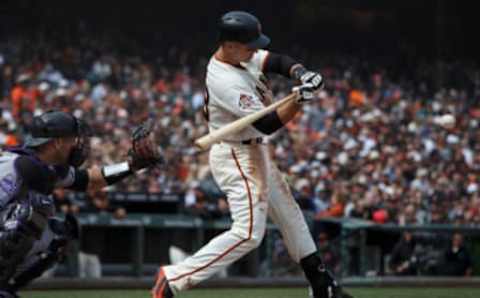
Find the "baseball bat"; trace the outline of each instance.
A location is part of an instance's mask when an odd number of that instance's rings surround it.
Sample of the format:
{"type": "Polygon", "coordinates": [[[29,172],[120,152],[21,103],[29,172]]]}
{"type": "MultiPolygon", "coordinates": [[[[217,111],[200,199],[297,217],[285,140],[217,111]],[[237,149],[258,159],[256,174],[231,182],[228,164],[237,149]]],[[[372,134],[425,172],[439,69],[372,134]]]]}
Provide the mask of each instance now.
{"type": "Polygon", "coordinates": [[[194,143],[199,149],[204,150],[208,149],[211,145],[220,141],[227,136],[238,132],[250,125],[257,120],[268,114],[272,112],[282,105],[298,97],[298,92],[294,92],[276,102],[252,114],[243,117],[230,123],[225,126],[197,139],[194,143]]]}

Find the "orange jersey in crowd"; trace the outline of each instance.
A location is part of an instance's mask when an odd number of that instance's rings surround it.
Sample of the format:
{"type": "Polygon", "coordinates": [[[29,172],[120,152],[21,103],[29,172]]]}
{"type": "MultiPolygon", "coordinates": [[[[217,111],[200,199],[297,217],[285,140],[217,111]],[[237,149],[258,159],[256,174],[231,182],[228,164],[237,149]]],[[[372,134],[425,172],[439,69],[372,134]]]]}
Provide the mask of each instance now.
{"type": "Polygon", "coordinates": [[[19,117],[21,111],[25,110],[33,112],[36,106],[37,97],[38,93],[34,90],[30,90],[22,86],[18,85],[13,88],[11,92],[12,108],[12,112],[14,117],[19,117]]]}

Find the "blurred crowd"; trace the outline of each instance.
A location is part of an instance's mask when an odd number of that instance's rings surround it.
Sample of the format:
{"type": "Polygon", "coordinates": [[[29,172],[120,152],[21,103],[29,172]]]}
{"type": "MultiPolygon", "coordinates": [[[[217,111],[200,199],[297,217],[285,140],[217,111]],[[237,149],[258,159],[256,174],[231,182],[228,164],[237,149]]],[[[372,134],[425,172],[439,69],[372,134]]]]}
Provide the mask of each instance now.
{"type": "MultiPolygon", "coordinates": [[[[475,64],[455,61],[430,63],[408,59],[397,63],[344,54],[335,56],[307,55],[292,49],[292,56],[307,62],[325,76],[326,86],[318,95],[318,100],[305,105],[301,114],[285,128],[271,137],[271,149],[280,167],[284,172],[301,207],[317,219],[325,217],[351,217],[372,220],[379,223],[414,224],[439,223],[480,224],[480,187],[479,183],[480,157],[480,69],[475,64]]],[[[208,167],[208,153],[196,151],[191,142],[208,131],[202,112],[204,93],[203,73],[208,59],[172,46],[157,54],[145,54],[143,49],[110,37],[51,40],[40,34],[32,40],[17,38],[0,42],[0,146],[19,145],[32,117],[50,109],[62,109],[86,120],[93,127],[92,152],[89,163],[109,164],[123,160],[130,145],[130,134],[133,127],[149,117],[155,118],[158,126],[156,133],[167,163],[164,167],[143,173],[109,189],[120,191],[141,191],[185,194],[185,207],[195,214],[228,215],[228,207],[224,196],[216,187],[208,167]],[[132,50],[123,52],[118,49],[125,45],[132,50]]],[[[272,75],[270,84],[277,98],[287,95],[293,83],[272,75]]]]}

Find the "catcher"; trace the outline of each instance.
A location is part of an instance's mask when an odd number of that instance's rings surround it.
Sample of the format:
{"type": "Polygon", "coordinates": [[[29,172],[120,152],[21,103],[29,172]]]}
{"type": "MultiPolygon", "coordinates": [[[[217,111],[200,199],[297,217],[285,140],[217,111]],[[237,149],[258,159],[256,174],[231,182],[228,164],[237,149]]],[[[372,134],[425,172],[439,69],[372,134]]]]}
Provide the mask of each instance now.
{"type": "Polygon", "coordinates": [[[54,203],[51,195],[53,190],[61,187],[84,192],[94,191],[117,182],[144,168],[155,166],[162,161],[158,148],[153,141],[153,120],[148,120],[133,131],[132,148],[129,152],[127,161],[109,166],[79,169],[89,155],[91,130],[85,122],[68,113],[57,111],[51,111],[34,118],[23,148],[15,148],[0,152],[0,298],[18,297],[16,292],[31,281],[39,276],[63,257],[65,247],[69,241],[78,237],[78,227],[75,218],[70,215],[63,220],[55,217],[54,203]]]}

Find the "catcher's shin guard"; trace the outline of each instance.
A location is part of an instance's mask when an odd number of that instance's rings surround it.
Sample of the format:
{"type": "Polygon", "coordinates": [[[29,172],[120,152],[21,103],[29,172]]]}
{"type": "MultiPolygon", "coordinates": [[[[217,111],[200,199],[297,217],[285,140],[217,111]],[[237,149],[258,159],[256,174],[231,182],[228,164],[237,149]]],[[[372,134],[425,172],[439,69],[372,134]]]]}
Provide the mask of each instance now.
{"type": "Polygon", "coordinates": [[[68,214],[64,220],[56,218],[50,218],[48,222],[50,230],[56,235],[50,243],[47,250],[37,255],[33,255],[27,259],[24,260],[27,262],[16,268],[15,273],[8,281],[7,289],[8,289],[12,292],[16,292],[27,285],[46,271],[51,268],[59,261],[63,259],[65,255],[65,249],[69,242],[74,239],[78,239],[79,235],[79,228],[78,223],[75,217],[68,214]]]}
{"type": "Polygon", "coordinates": [[[6,220],[0,223],[0,289],[8,289],[8,283],[17,271],[17,267],[22,263],[34,244],[40,237],[47,223],[46,218],[41,214],[37,212],[29,204],[11,204],[4,215],[6,220]]]}
{"type": "Polygon", "coordinates": [[[24,271],[20,273],[9,281],[8,289],[12,291],[12,292],[16,292],[44,273],[44,272],[52,267],[58,260],[58,255],[52,251],[44,254],[39,258],[24,271]]]}

